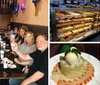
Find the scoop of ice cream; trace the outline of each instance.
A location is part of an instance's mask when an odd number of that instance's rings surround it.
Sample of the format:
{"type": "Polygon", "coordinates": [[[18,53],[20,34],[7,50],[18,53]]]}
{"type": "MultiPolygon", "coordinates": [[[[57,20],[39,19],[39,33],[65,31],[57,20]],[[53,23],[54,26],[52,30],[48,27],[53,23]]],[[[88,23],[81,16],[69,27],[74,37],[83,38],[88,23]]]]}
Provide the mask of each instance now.
{"type": "Polygon", "coordinates": [[[76,54],[71,52],[69,52],[65,57],[66,62],[71,65],[75,64],[77,62],[78,58],[76,54]]]}

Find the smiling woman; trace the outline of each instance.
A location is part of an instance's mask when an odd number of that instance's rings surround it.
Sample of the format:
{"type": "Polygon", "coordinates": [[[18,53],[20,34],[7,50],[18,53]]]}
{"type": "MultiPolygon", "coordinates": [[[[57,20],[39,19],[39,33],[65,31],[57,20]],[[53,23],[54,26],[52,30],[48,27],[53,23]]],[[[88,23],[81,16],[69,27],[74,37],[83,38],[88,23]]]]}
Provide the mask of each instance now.
{"type": "Polygon", "coordinates": [[[24,41],[24,38],[27,31],[28,31],[28,27],[26,26],[20,26],[19,30],[19,34],[15,36],[15,41],[19,44],[17,45],[21,45],[24,41]]]}
{"type": "MultiPolygon", "coordinates": [[[[30,31],[28,31],[25,36],[24,39],[24,43],[20,45],[19,45],[18,49],[19,47],[20,52],[27,54],[31,53],[37,50],[37,49],[36,45],[34,41],[35,41],[34,36],[34,34],[30,31]],[[25,50],[26,49],[28,50],[25,50]]],[[[29,65],[33,65],[32,64],[34,60],[35,59],[31,59],[29,62],[29,65]]],[[[22,59],[23,58],[18,57],[18,60],[21,61],[26,61],[22,59]]],[[[22,67],[23,67],[23,66],[22,65],[22,67]]]]}
{"type": "MultiPolygon", "coordinates": [[[[29,31],[30,32],[27,32],[24,39],[24,43],[19,46],[19,50],[23,53],[28,54],[33,52],[37,50],[37,49],[36,45],[34,41],[35,41],[34,36],[34,34],[33,33],[29,31]],[[25,50],[26,49],[28,50],[25,50]]],[[[19,58],[20,61],[23,61],[23,59],[19,58]]]]}

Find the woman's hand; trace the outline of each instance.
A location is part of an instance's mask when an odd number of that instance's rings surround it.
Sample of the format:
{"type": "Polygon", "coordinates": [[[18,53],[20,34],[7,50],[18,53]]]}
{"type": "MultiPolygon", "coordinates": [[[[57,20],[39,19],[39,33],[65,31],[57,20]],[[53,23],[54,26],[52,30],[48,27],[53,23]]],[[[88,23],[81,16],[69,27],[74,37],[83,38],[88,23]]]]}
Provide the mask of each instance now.
{"type": "Polygon", "coordinates": [[[24,73],[27,74],[29,70],[28,66],[26,64],[24,73]]]}
{"type": "Polygon", "coordinates": [[[12,51],[16,51],[15,52],[19,51],[17,43],[13,43],[12,41],[11,46],[12,51]]]}
{"type": "Polygon", "coordinates": [[[17,59],[19,58],[14,58],[14,60],[17,64],[21,64],[21,62],[17,59]]]}

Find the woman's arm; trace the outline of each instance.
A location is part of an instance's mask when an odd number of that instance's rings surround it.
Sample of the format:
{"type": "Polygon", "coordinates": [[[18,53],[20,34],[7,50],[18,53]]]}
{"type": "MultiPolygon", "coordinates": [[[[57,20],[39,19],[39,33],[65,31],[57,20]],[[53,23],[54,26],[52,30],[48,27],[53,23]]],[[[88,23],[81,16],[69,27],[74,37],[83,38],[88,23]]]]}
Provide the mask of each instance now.
{"type": "Polygon", "coordinates": [[[21,45],[21,40],[16,44],[21,45]]]}
{"type": "Polygon", "coordinates": [[[30,63],[32,62],[32,58],[31,60],[21,61],[20,61],[16,58],[14,58],[14,61],[19,64],[22,65],[30,65],[30,63]]]}
{"type": "MultiPolygon", "coordinates": [[[[18,56],[24,60],[31,60],[32,59],[28,54],[24,54],[19,51],[18,46],[15,42],[15,45],[10,47],[12,48],[12,50],[16,52],[18,56]]],[[[26,50],[26,49],[25,48],[25,50],[26,50]]]]}

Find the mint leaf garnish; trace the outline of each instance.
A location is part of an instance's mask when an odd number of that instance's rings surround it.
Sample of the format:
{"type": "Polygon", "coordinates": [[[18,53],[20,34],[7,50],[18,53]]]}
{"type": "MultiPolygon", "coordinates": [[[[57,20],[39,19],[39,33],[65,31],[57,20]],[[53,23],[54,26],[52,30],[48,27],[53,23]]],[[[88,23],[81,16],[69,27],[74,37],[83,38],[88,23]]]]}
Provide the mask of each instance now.
{"type": "Polygon", "coordinates": [[[81,51],[78,49],[72,49],[72,53],[73,51],[76,55],[77,53],[81,54],[81,51]]]}
{"type": "Polygon", "coordinates": [[[65,45],[61,48],[60,52],[65,52],[66,53],[70,52],[70,47],[71,49],[72,45],[65,45]]]}
{"type": "Polygon", "coordinates": [[[72,52],[75,53],[78,56],[78,54],[81,54],[81,51],[78,49],[74,47],[72,48],[72,45],[65,45],[61,48],[60,52],[65,52],[65,57],[67,53],[72,52]],[[71,48],[72,48],[72,49],[71,48]]]}

